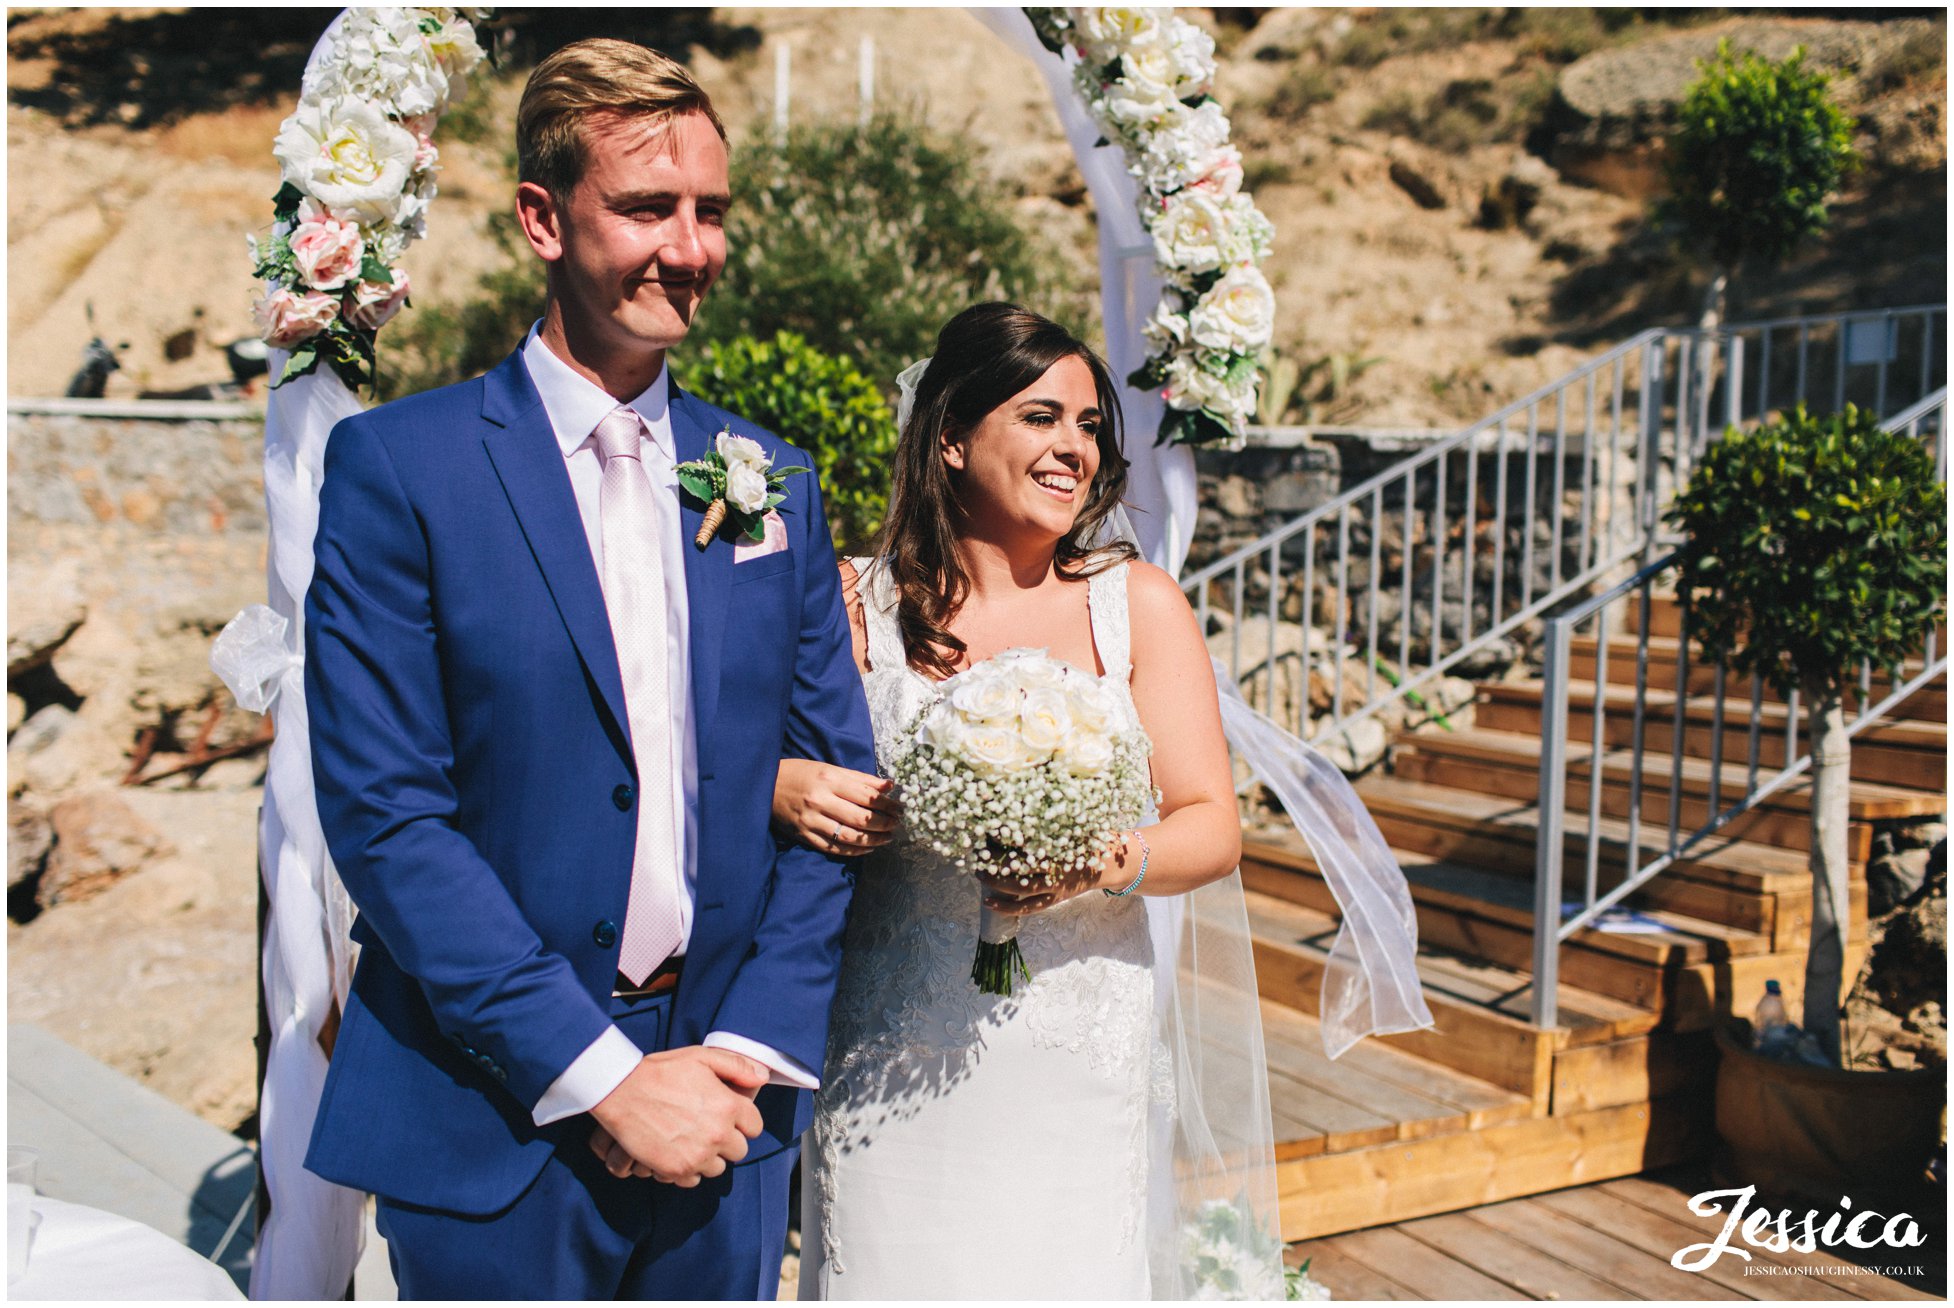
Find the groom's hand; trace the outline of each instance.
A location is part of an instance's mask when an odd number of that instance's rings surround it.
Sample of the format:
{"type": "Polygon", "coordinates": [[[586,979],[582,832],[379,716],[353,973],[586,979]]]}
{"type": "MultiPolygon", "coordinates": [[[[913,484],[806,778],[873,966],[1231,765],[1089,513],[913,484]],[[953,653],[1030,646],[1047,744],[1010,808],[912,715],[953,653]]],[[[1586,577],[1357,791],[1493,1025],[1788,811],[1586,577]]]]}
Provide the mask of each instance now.
{"type": "Polygon", "coordinates": [[[728,1050],[690,1046],[646,1056],[620,1085],[590,1111],[598,1124],[590,1145],[614,1175],[645,1176],[681,1187],[695,1187],[701,1179],[720,1175],[728,1165],[745,1158],[748,1140],[760,1133],[762,1122],[752,1097],[768,1082],[767,1072],[756,1061],[728,1050]]]}

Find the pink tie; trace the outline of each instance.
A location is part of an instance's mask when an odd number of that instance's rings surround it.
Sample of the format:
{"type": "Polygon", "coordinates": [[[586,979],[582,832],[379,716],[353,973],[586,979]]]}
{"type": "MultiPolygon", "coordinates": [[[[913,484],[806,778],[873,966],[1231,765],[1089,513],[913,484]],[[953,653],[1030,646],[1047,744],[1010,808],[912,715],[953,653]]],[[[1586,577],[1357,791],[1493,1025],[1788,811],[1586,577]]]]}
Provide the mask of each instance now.
{"type": "Polygon", "coordinates": [[[678,901],[679,838],[674,822],[670,752],[670,695],[667,648],[669,621],[659,539],[660,526],[653,488],[639,456],[645,428],[637,412],[623,405],[604,418],[594,432],[603,466],[599,501],[603,559],[602,582],[623,685],[638,778],[636,844],[618,970],[638,985],[683,944],[678,901]]]}

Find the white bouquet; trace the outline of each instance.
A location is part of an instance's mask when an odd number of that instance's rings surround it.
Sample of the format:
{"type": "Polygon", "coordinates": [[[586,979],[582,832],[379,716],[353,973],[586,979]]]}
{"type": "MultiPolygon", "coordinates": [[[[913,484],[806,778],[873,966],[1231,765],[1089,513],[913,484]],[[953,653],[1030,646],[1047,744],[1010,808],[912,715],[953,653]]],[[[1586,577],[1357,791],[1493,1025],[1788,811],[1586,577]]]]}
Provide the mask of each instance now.
{"type": "MultiPolygon", "coordinates": [[[[1152,749],[1144,731],[1122,726],[1113,689],[1038,649],[1010,649],[942,682],[935,699],[919,714],[889,765],[898,787],[910,836],[974,875],[1016,880],[1019,885],[1054,887],[1092,870],[1123,832],[1137,825],[1153,792],[1147,761],[1152,749]]],[[[1009,995],[1013,976],[1031,977],[1015,938],[1021,919],[985,909],[971,978],[984,993],[1009,995]]]]}

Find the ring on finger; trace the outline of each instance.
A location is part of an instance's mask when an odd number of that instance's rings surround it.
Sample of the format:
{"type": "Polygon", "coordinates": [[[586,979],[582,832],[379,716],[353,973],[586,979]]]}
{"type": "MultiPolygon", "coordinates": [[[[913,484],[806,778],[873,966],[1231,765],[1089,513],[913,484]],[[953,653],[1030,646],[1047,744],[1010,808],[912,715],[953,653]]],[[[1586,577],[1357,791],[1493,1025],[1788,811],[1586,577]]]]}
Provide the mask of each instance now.
{"type": "Polygon", "coordinates": [[[833,844],[839,845],[843,843],[842,836],[842,828],[838,823],[833,829],[830,839],[833,844]]]}

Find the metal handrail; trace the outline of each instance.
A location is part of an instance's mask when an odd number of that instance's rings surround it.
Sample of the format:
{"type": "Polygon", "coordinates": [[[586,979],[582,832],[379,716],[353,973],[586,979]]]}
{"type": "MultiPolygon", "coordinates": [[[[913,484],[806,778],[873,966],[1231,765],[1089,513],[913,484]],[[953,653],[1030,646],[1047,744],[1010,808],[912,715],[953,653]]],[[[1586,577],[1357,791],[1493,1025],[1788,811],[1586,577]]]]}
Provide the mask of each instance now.
{"type": "MultiPolygon", "coordinates": [[[[1814,760],[1797,749],[1798,695],[1787,696],[1784,764],[1768,777],[1760,777],[1762,683],[1753,675],[1744,791],[1728,805],[1721,805],[1725,725],[1725,668],[1717,664],[1712,719],[1708,820],[1685,837],[1680,830],[1682,747],[1689,698],[1688,660],[1690,637],[1686,618],[1677,643],[1677,677],[1666,849],[1647,863],[1639,862],[1649,629],[1648,607],[1656,579],[1675,567],[1688,553],[1687,545],[1642,568],[1636,574],[1546,622],[1542,700],[1542,744],[1539,807],[1540,834],[1536,849],[1533,1020],[1544,1028],[1557,1023],[1559,946],[1742,816],[1810,770],[1814,760]],[[1571,642],[1577,627],[1633,593],[1644,613],[1638,636],[1627,838],[1623,880],[1604,895],[1598,893],[1600,799],[1604,781],[1608,638],[1606,622],[1597,621],[1584,878],[1580,909],[1566,913],[1564,873],[1568,841],[1566,796],[1571,642]]],[[[1871,665],[1859,668],[1856,714],[1845,727],[1848,738],[1858,734],[1946,669],[1949,660],[1938,651],[1931,623],[1923,636],[1921,671],[1901,682],[1896,668],[1887,695],[1872,703],[1871,665]]],[[[1916,436],[1929,418],[1945,412],[1946,390],[1944,386],[1880,424],[1916,436]]],[[[1938,477],[1945,481],[1945,424],[1934,425],[1938,477]]]]}
{"type": "Polygon", "coordinates": [[[1186,575],[1183,585],[1207,632],[1218,610],[1232,616],[1228,669],[1249,696],[1274,714],[1281,683],[1296,687],[1293,727],[1301,736],[1346,730],[1437,681],[1503,638],[1535,632],[1534,620],[1674,541],[1658,512],[1670,482],[1680,485],[1715,433],[1795,400],[1840,399],[1852,392],[1883,401],[1890,387],[1944,381],[1945,363],[1930,347],[1945,336],[1942,306],[1918,306],[1702,328],[1649,328],[1458,432],[1444,437],[1186,575]],[[1313,668],[1328,674],[1329,710],[1312,718],[1306,695],[1313,668]],[[1244,627],[1266,618],[1266,648],[1244,665],[1244,627]],[[1380,539],[1396,533],[1402,557],[1385,577],[1380,539]],[[1847,329],[1870,321],[1890,325],[1869,343],[1847,329]],[[1281,648],[1282,625],[1300,628],[1300,648],[1281,648]],[[1922,350],[1900,362],[1902,340],[1917,340],[1922,350]]]}

